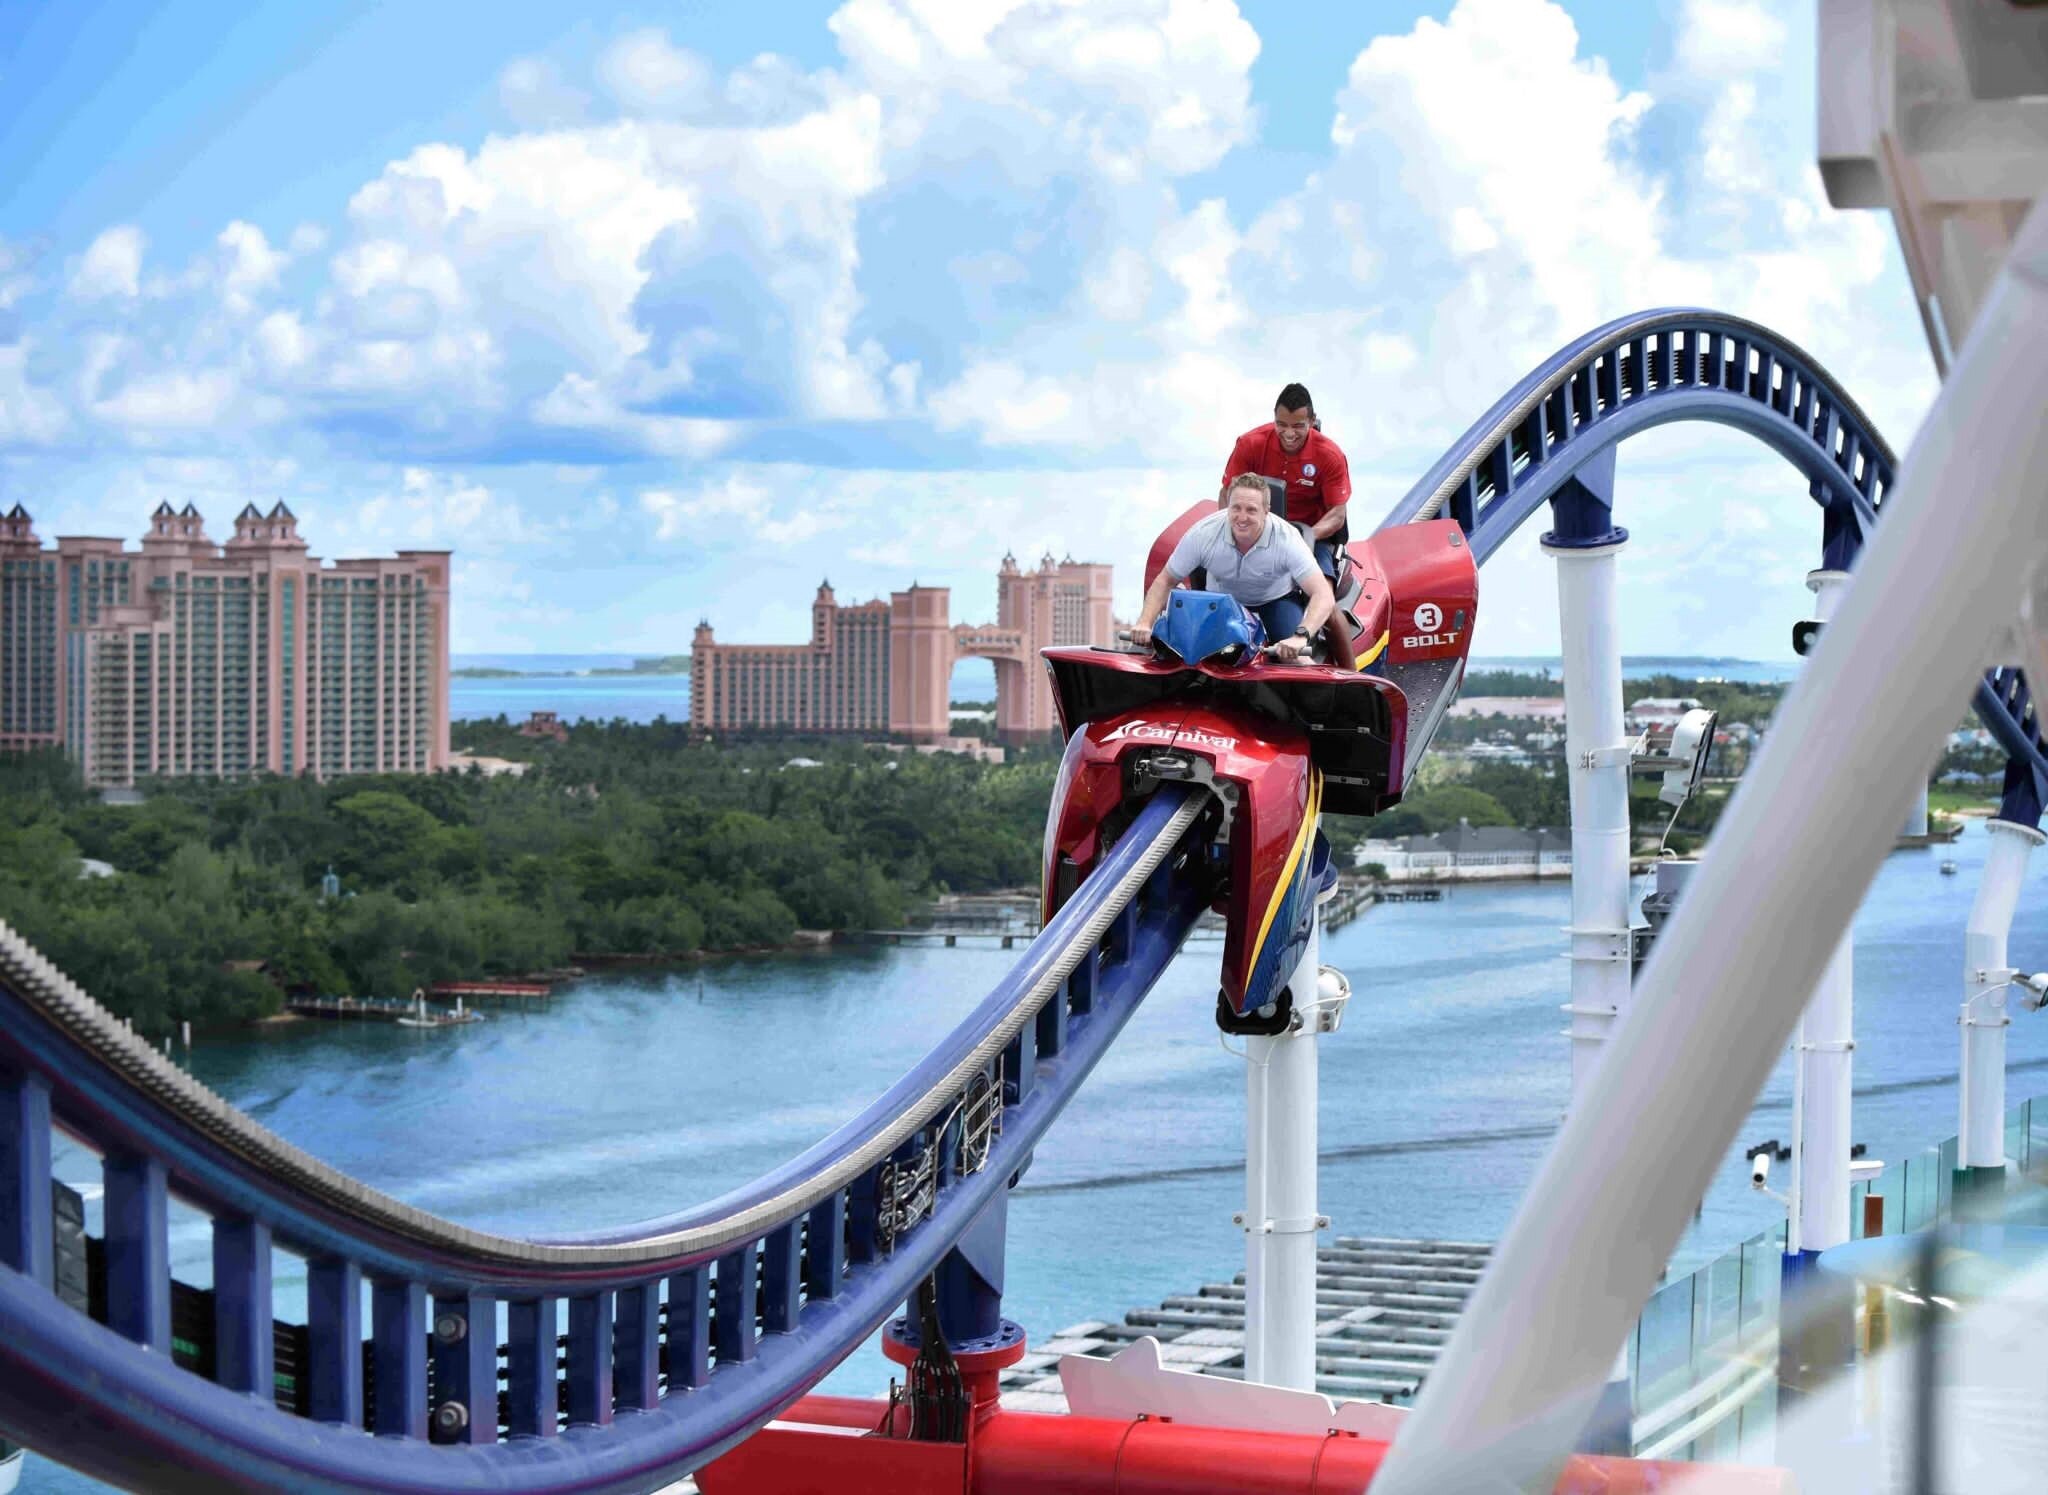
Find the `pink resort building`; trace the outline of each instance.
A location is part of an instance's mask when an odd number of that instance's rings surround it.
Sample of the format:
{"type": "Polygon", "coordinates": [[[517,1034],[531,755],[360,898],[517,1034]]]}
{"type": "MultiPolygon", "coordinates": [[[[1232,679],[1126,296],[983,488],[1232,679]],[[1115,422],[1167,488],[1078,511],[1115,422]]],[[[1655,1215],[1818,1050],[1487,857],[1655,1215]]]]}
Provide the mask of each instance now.
{"type": "Polygon", "coordinates": [[[291,511],[280,501],[267,514],[245,505],[224,545],[210,541],[196,508],[157,507],[138,553],[114,538],[62,537],[46,550],[19,504],[0,518],[0,750],[62,745],[96,786],[123,786],[154,776],[424,772],[445,767],[448,757],[450,551],[401,551],[394,557],[321,561],[308,554],[291,511]]]}
{"type": "Polygon", "coordinates": [[[695,630],[691,670],[692,727],[705,732],[852,733],[930,743],[946,738],[950,730],[950,680],[955,662],[966,657],[995,661],[998,732],[1011,740],[1056,729],[1052,696],[1038,652],[1048,646],[1111,643],[1115,626],[1111,609],[1112,567],[1052,558],[1048,553],[1035,571],[1024,571],[1007,554],[998,573],[998,621],[985,625],[952,624],[949,589],[917,586],[865,604],[839,605],[828,581],[820,585],[811,609],[811,638],[795,645],[720,644],[707,620],[695,630]]]}

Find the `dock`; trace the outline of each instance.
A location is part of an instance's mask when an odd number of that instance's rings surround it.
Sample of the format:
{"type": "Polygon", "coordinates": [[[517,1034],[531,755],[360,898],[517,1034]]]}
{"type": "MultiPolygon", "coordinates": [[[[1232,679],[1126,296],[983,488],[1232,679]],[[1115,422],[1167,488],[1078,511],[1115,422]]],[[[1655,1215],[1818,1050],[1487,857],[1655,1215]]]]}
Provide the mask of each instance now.
{"type": "MultiPolygon", "coordinates": [[[[1027,947],[1040,931],[1035,920],[1023,925],[976,925],[956,919],[942,924],[920,925],[891,929],[864,929],[840,931],[835,937],[838,942],[865,945],[999,948],[1005,950],[1027,947]]],[[[1221,941],[1225,932],[1221,919],[1213,913],[1204,913],[1189,936],[1189,943],[1221,941]]]]}
{"type": "MultiPolygon", "coordinates": [[[[930,922],[892,929],[861,929],[841,931],[834,937],[837,942],[863,945],[1001,948],[1007,950],[1026,947],[1040,930],[1034,906],[1029,917],[1014,912],[1016,904],[1006,904],[1008,917],[976,917],[973,912],[951,905],[935,912],[930,922]]],[[[1372,884],[1346,875],[1322,909],[1325,933],[1342,928],[1376,903],[1441,902],[1447,891],[1441,884],[1398,885],[1372,884]]],[[[1189,943],[1221,942],[1226,932],[1222,918],[1211,911],[1202,915],[1189,937],[1189,943]]]]}
{"type": "Polygon", "coordinates": [[[340,1020],[403,1022],[412,1027],[435,1028],[461,1025],[482,1020],[481,1014],[470,1011],[430,1008],[412,999],[343,997],[296,997],[287,999],[286,1010],[300,1017],[340,1020]]]}
{"type": "MultiPolygon", "coordinates": [[[[1317,1389],[1337,1402],[1361,1400],[1407,1405],[1419,1390],[1471,1295],[1492,1251],[1488,1243],[1341,1236],[1317,1252],[1317,1389]]],[[[1021,1411],[1068,1412],[1057,1363],[1068,1354],[1108,1359],[1142,1336],[1158,1339],[1163,1364],[1235,1381],[1244,1379],[1245,1281],[1241,1272],[1228,1283],[1207,1283],[1192,1293],[1165,1298],[1156,1309],[1133,1309],[1118,1323],[1091,1321],[1075,1324],[1038,1343],[1000,1378],[1002,1406],[1021,1411]]]]}
{"type": "Polygon", "coordinates": [[[472,1005],[480,1000],[515,1000],[524,1004],[530,1002],[546,1003],[552,996],[552,984],[542,982],[499,980],[478,981],[445,981],[433,983],[427,990],[432,997],[447,999],[459,999],[472,1005]]]}

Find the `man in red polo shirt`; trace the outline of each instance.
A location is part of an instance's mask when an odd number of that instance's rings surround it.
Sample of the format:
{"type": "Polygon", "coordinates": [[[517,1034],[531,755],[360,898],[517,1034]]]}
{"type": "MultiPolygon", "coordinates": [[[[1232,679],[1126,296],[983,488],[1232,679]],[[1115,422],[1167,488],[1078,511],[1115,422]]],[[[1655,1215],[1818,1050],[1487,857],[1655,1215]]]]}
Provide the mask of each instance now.
{"type": "Polygon", "coordinates": [[[1299,383],[1290,383],[1279,393],[1272,421],[1238,437],[1223,472],[1223,485],[1245,472],[1286,482],[1285,517],[1289,522],[1308,525],[1317,562],[1326,575],[1335,578],[1337,537],[1346,525],[1351,486],[1346,458],[1335,442],[1313,428],[1314,414],[1310,393],[1299,383]]]}
{"type": "MultiPolygon", "coordinates": [[[[1237,438],[1222,477],[1225,490],[1235,477],[1248,473],[1285,483],[1285,519],[1306,526],[1318,566],[1334,583],[1339,536],[1344,531],[1351,488],[1347,460],[1338,445],[1315,429],[1312,399],[1306,388],[1298,382],[1286,385],[1277,397],[1273,421],[1237,438]]],[[[1353,668],[1355,655],[1339,609],[1325,630],[1331,662],[1345,669],[1353,668]]]]}

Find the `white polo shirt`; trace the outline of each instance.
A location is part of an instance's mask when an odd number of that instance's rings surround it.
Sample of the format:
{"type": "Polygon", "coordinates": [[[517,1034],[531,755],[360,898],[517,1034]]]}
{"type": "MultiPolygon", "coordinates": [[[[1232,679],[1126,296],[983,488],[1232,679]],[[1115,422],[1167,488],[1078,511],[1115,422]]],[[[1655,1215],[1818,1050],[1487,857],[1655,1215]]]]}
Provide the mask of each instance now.
{"type": "Polygon", "coordinates": [[[1240,552],[1231,533],[1227,511],[1221,510],[1197,522],[1178,541],[1165,565],[1174,576],[1184,578],[1199,568],[1206,568],[1209,590],[1224,592],[1250,608],[1280,599],[1320,573],[1312,551],[1293,526],[1268,513],[1264,532],[1248,551],[1240,552]]]}

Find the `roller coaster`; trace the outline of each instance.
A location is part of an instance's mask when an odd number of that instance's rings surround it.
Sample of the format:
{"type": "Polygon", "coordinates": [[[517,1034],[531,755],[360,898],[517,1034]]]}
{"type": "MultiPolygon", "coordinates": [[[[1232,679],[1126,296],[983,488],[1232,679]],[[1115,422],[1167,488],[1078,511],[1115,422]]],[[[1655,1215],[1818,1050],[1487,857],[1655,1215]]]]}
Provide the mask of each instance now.
{"type": "MultiPolygon", "coordinates": [[[[238,1114],[117,1023],[9,930],[0,944],[0,1224],[0,1423],[63,1462],[135,1488],[300,1488],[417,1491],[645,1490],[710,1463],[782,1413],[934,1279],[937,1323],[956,1358],[1021,1342],[999,1315],[1006,1191],[1216,894],[1214,790],[1160,779],[1002,983],[919,1064],[857,1118],[778,1170],[707,1205],[622,1230],[549,1240],[500,1238],[433,1217],[354,1182],[238,1114]],[[98,1316],[52,1291],[52,1130],[78,1136],[106,1159],[103,1307],[98,1316]],[[166,1210],[172,1194],[213,1220],[211,1332],[201,1349],[175,1343],[166,1210]],[[273,1245],[309,1262],[305,1325],[275,1323],[270,1278],[273,1245]],[[288,1391],[275,1374],[279,1341],[301,1345],[288,1391]],[[566,1303],[566,1346],[558,1345],[558,1303],[566,1303]]],[[[1822,513],[1824,562],[1846,569],[1884,514],[1898,460],[1861,412],[1811,356],[1753,323],[1694,309],[1619,319],[1566,346],[1507,392],[1397,504],[1382,528],[1452,519],[1480,562],[1561,493],[1611,519],[1613,450],[1626,437],[1669,421],[1712,420],[1753,434],[1799,469],[1822,513]]],[[[2003,670],[1980,683],[1976,704],[2032,787],[2048,766],[2022,678],[2003,670]]]]}
{"type": "MultiPolygon", "coordinates": [[[[1054,658],[1070,746],[1048,835],[1045,928],[987,997],[886,1093],[823,1141],[747,1186],[695,1208],[605,1232],[523,1239],[469,1229],[379,1193],[265,1130],[151,1050],[12,932],[0,925],[0,1428],[78,1470],[139,1490],[648,1491],[695,1471],[706,1489],[1229,1489],[1260,1468],[1287,1489],[1476,1488],[1651,1489],[1670,1471],[1621,1459],[1565,1458],[1621,1334],[1671,1243],[1673,1199],[1689,1203],[1792,1020],[1781,1011],[1743,1031],[1770,996],[1630,1011],[1531,1195],[1572,1223],[1545,1231],[1526,1202],[1437,1374],[1406,1418],[1300,1429],[1160,1425],[1157,1415],[1033,1419],[995,1406],[992,1372],[1023,1351],[1023,1330],[1001,1317],[1006,1200],[1045,1135],[1212,903],[1232,913],[1218,1017],[1241,1033],[1286,1023],[1312,1001],[1315,899],[1328,877],[1315,832],[1327,778],[1373,806],[1395,800],[1457,685],[1463,654],[1391,662],[1382,676],[1342,687],[1374,703],[1326,744],[1329,715],[1274,688],[1284,674],[1331,695],[1327,666],[1252,675],[1180,664],[1112,671],[1164,681],[1139,700],[1078,685],[1090,661],[1054,658]],[[1729,1057],[1723,1099],[1698,1101],[1693,1139],[1648,1122],[1610,1144],[1611,1176],[1572,1179],[1559,1161],[1640,1087],[1681,1073],[1690,1043],[1729,1057]],[[53,1141],[61,1132],[104,1158],[104,1234],[85,1242],[85,1284],[60,1271],[53,1141]],[[807,1394],[877,1330],[908,1369],[909,1395],[886,1406],[807,1394]],[[1292,766],[1271,793],[1220,748],[1189,692],[1252,681],[1227,708],[1236,733],[1279,745],[1292,766]],[[168,1215],[173,1198],[211,1221],[213,1285],[203,1292],[172,1278],[168,1215]],[[1575,1344],[1533,1324],[1510,1351],[1480,1339],[1533,1291],[1580,1307],[1575,1344]],[[1593,1232],[1613,1230],[1631,1189],[1647,1223],[1598,1267],[1570,1253],[1593,1232]],[[305,1322],[278,1319],[272,1251],[306,1261],[305,1322]],[[1668,1189],[1645,1183],[1657,1158],[1684,1160],[1668,1189]],[[1288,848],[1272,869],[1255,870],[1247,842],[1288,848]]],[[[1648,1008],[1685,983],[1736,992],[1740,949],[1707,959],[1714,911],[1735,910],[1784,964],[1782,985],[1807,991],[1892,827],[1845,830],[1825,862],[1802,850],[1847,801],[1798,750],[1842,718],[1898,721],[1902,746],[1843,759],[1901,797],[1931,729],[1960,698],[1997,628],[1917,639],[1912,618],[1929,600],[1909,575],[2020,594],[2041,537],[2015,517],[2019,464],[1992,459],[1945,529],[1934,488],[1988,432],[1970,411],[2041,425],[2041,339],[2020,348],[2002,329],[2043,325],[2048,229],[2039,212],[1993,295],[2010,315],[1966,343],[1914,462],[1906,466],[1818,361],[1764,326],[1704,309],[1652,310],[1592,329],[1515,383],[1416,483],[1351,558],[1387,576],[1399,619],[1398,571],[1378,558],[1419,535],[1454,535],[1477,567],[1548,504],[1555,548],[1615,543],[1615,448],[1668,422],[1712,422],[1750,434],[1795,467],[1820,513],[1820,568],[1867,577],[1837,619],[1723,831],[1780,853],[1744,890],[1710,858],[1642,981],[1648,1008]],[[1986,523],[2024,554],[1963,562],[1943,533],[1986,523]],[[1907,680],[1855,666],[1858,643],[1907,680]],[[1800,885],[1829,864],[1843,886],[1800,885]]],[[[2003,662],[1974,683],[1974,705],[2010,759],[2003,819],[2033,826],[2048,782],[2048,750],[2022,670],[2003,662]]],[[[1724,1468],[1706,1488],[1775,1488],[1724,1468]]]]}

